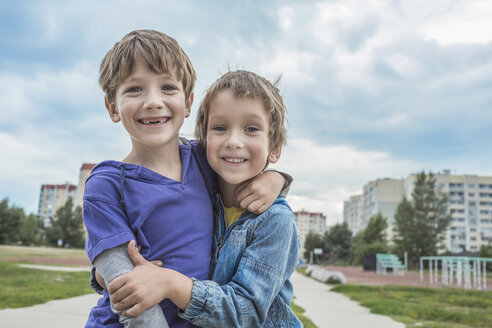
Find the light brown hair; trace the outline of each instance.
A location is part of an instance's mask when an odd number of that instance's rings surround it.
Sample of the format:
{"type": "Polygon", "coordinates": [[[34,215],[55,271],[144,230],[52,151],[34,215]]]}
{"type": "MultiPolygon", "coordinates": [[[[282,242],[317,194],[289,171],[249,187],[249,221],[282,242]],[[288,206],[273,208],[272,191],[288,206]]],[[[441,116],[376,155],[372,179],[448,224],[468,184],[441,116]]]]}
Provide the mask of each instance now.
{"type": "Polygon", "coordinates": [[[161,32],[153,30],[135,30],[126,35],[110,49],[101,62],[99,74],[99,83],[106,95],[109,102],[114,102],[117,88],[132,72],[136,60],[140,58],[147,62],[151,70],[157,73],[168,73],[176,69],[177,77],[182,83],[187,102],[193,90],[196,79],[196,73],[189,58],[176,40],[161,32]]]}
{"type": "Polygon", "coordinates": [[[279,79],[272,84],[266,79],[252,72],[240,70],[229,72],[225,74],[212,84],[207,91],[205,96],[200,105],[198,110],[195,128],[195,136],[202,145],[206,145],[208,118],[211,103],[216,96],[222,91],[227,90],[231,90],[236,98],[247,98],[261,101],[266,111],[269,121],[269,146],[270,150],[274,150],[282,146],[286,141],[286,109],[279,91],[277,87],[279,79]]]}

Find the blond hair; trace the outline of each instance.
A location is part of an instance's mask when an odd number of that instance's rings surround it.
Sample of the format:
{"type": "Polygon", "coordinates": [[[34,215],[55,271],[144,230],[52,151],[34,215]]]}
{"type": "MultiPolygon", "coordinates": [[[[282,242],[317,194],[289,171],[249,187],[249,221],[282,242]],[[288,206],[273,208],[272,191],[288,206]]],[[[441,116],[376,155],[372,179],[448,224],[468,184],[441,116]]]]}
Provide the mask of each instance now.
{"type": "Polygon", "coordinates": [[[286,109],[279,91],[277,87],[279,80],[275,81],[273,84],[264,78],[252,72],[239,70],[229,72],[225,74],[212,84],[207,91],[205,96],[200,105],[198,110],[195,128],[195,136],[202,145],[206,145],[208,118],[211,103],[216,96],[222,91],[230,89],[236,98],[247,98],[261,101],[267,113],[269,121],[269,146],[270,150],[274,150],[285,144],[286,140],[286,109]]]}
{"type": "Polygon", "coordinates": [[[132,73],[136,60],[140,58],[146,62],[151,70],[157,73],[168,73],[176,69],[177,77],[182,83],[187,102],[193,90],[196,79],[196,73],[189,58],[180,46],[177,41],[165,34],[154,30],[135,30],[126,35],[110,49],[101,62],[99,74],[99,83],[110,103],[115,100],[116,91],[119,85],[132,73]]]}

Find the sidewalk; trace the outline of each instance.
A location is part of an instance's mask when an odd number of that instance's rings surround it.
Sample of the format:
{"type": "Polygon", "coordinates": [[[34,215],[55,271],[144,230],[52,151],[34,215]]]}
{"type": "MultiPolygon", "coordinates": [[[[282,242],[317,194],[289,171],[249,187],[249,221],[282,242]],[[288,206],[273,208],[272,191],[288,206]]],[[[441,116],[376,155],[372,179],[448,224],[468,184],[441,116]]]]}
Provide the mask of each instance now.
{"type": "Polygon", "coordinates": [[[314,324],[321,328],[329,327],[352,328],[357,328],[361,327],[368,328],[405,328],[405,325],[385,316],[370,313],[369,309],[362,307],[356,302],[341,294],[335,292],[331,292],[329,286],[307,277],[299,273],[294,272],[291,278],[294,286],[294,302],[306,310],[304,314],[312,320],[314,324]]]}
{"type": "Polygon", "coordinates": [[[88,317],[90,309],[96,305],[97,301],[100,296],[94,293],[77,297],[61,300],[52,301],[30,307],[11,309],[0,310],[0,328],[27,328],[31,327],[40,328],[79,328],[84,327],[88,317]]]}
{"type": "MultiPolygon", "coordinates": [[[[302,307],[306,310],[305,315],[311,319],[319,328],[330,327],[353,328],[406,328],[402,323],[398,323],[387,317],[379,315],[371,314],[367,308],[362,307],[356,302],[349,300],[345,295],[329,291],[330,287],[294,271],[292,279],[294,285],[295,303],[302,307]]],[[[89,294],[68,299],[51,301],[46,303],[24,308],[0,310],[0,328],[27,328],[31,327],[42,328],[82,328],[86,322],[90,309],[95,305],[100,295],[95,294],[89,294]]]]}

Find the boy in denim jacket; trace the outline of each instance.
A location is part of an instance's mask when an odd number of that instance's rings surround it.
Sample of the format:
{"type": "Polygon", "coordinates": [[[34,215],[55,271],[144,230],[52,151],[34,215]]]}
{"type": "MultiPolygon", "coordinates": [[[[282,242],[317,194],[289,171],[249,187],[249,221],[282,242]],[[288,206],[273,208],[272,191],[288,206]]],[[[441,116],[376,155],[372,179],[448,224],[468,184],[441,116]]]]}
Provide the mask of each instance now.
{"type": "MultiPolygon", "coordinates": [[[[86,250],[90,260],[108,283],[120,275],[132,270],[134,266],[127,253],[127,243],[135,240],[140,247],[145,259],[162,261],[165,267],[182,273],[184,277],[209,278],[213,225],[213,212],[207,186],[203,178],[209,178],[212,172],[208,166],[202,147],[193,142],[180,142],[179,131],[184,121],[190,114],[196,77],[193,67],[187,55],[175,40],[160,32],[149,30],[138,30],[128,34],[107,53],[101,64],[99,82],[105,94],[105,104],[112,121],[116,123],[121,122],[130,137],[132,146],[129,155],[121,161],[105,161],[96,166],[87,180],[84,195],[83,212],[87,233],[86,250]]],[[[91,310],[86,327],[133,327],[166,327],[166,319],[171,327],[190,327],[189,322],[178,317],[176,305],[166,299],[133,319],[113,312],[108,294],[104,293],[97,305],[91,310]]],[[[284,178],[274,173],[273,178],[263,178],[262,187],[275,195],[282,187],[284,178]]],[[[238,196],[243,205],[252,203],[257,210],[264,200],[254,201],[260,197],[249,189],[238,196]]]]}
{"type": "Polygon", "coordinates": [[[214,232],[215,245],[212,280],[191,279],[173,270],[154,266],[141,257],[131,243],[128,248],[129,255],[137,266],[129,273],[116,278],[108,287],[115,308],[130,316],[136,315],[146,308],[167,297],[180,309],[179,316],[199,326],[206,327],[303,327],[290,308],[294,288],[289,279],[297,264],[300,248],[300,243],[292,211],[282,196],[264,213],[257,215],[235,207],[233,195],[238,185],[256,176],[269,164],[278,161],[286,138],[285,119],[285,106],[276,86],[256,74],[245,71],[228,72],[215,82],[209,89],[199,109],[195,133],[200,142],[206,146],[206,156],[211,167],[218,175],[219,192],[216,196],[214,232]]]}

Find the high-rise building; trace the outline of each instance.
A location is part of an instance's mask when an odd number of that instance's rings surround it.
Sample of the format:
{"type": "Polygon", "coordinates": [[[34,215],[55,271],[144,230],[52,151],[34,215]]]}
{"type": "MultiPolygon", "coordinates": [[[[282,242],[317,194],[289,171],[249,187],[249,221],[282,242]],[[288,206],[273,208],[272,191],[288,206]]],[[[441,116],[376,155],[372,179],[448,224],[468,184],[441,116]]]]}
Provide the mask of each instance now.
{"type": "Polygon", "coordinates": [[[51,185],[53,184],[44,184],[41,186],[39,202],[38,211],[38,215],[43,221],[46,226],[50,224],[49,218],[54,216],[56,212],[59,208],[63,206],[70,197],[74,198],[78,187],[74,185],[68,184],[51,185]]]}
{"type": "MultiPolygon", "coordinates": [[[[380,212],[388,221],[388,226],[393,225],[394,214],[399,203],[402,199],[404,195],[403,190],[404,179],[393,179],[385,178],[368,182],[363,188],[363,194],[350,197],[348,201],[344,202],[344,220],[348,225],[351,231],[355,234],[364,229],[367,225],[371,217],[380,212]]],[[[387,229],[387,236],[391,241],[392,233],[392,229],[387,229]]]]}
{"type": "Polygon", "coordinates": [[[76,197],[74,201],[74,205],[77,206],[81,206],[82,208],[83,202],[83,196],[85,188],[85,182],[90,174],[92,170],[96,165],[97,164],[89,163],[83,163],[80,169],[79,178],[79,182],[78,184],[76,197]]]}
{"type": "MultiPolygon", "coordinates": [[[[473,175],[452,175],[448,170],[443,173],[436,174],[436,188],[449,196],[449,210],[452,216],[451,224],[446,233],[445,248],[454,253],[466,251],[476,252],[480,249],[481,245],[486,245],[492,241],[492,177],[473,175]]],[[[405,179],[404,187],[408,200],[413,192],[416,175],[412,174],[405,179]]]]}
{"type": "Polygon", "coordinates": [[[347,224],[352,233],[355,234],[362,230],[364,226],[360,217],[363,209],[362,206],[362,200],[361,202],[362,195],[355,195],[350,197],[348,201],[344,201],[343,219],[347,224]]]}
{"type": "Polygon", "coordinates": [[[321,213],[313,213],[302,210],[298,212],[294,212],[294,216],[298,231],[301,243],[301,257],[303,257],[304,249],[304,244],[306,237],[308,233],[316,233],[322,236],[326,230],[326,217],[321,213]]]}
{"type": "MultiPolygon", "coordinates": [[[[451,175],[449,171],[436,174],[436,188],[449,196],[449,210],[452,216],[452,221],[446,233],[446,238],[443,247],[454,253],[465,251],[475,252],[483,245],[492,241],[492,177],[473,175],[451,175]]],[[[405,179],[380,179],[370,182],[364,186],[363,194],[350,197],[348,201],[344,201],[344,221],[348,224],[350,229],[355,233],[365,228],[370,217],[379,212],[388,219],[387,239],[391,242],[396,209],[403,196],[411,200],[416,174],[411,174],[405,179]]]]}

